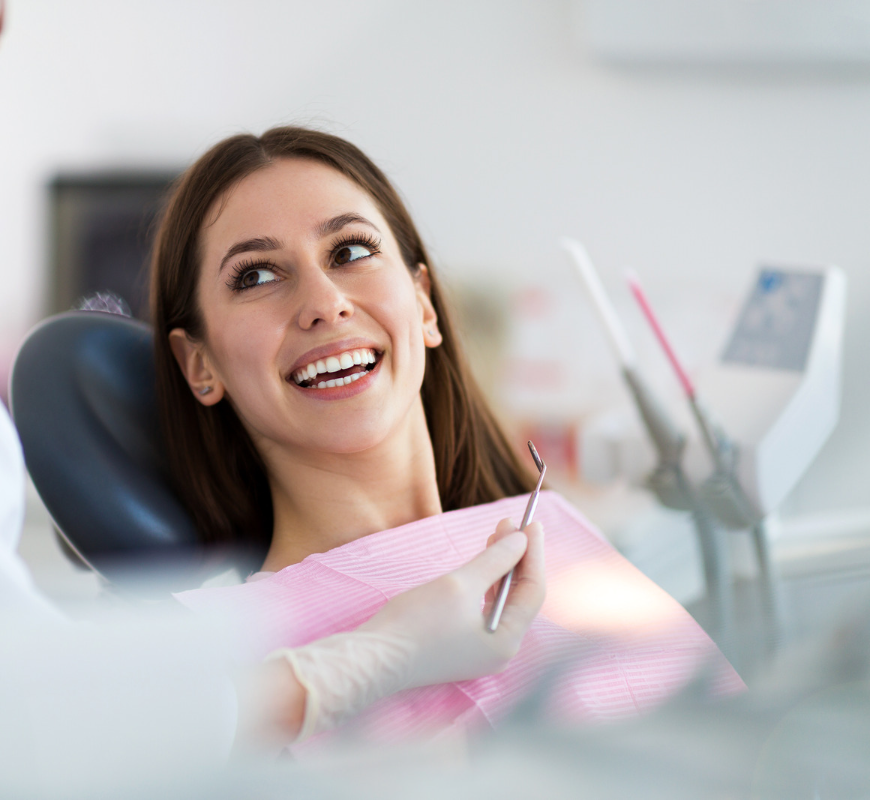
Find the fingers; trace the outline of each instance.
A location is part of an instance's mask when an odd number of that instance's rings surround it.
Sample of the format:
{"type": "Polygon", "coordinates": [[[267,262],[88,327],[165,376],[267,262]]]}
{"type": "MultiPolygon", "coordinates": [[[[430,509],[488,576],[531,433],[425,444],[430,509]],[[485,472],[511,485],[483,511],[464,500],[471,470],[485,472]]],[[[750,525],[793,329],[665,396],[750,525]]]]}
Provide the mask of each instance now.
{"type": "MultiPolygon", "coordinates": [[[[497,525],[495,533],[490,536],[487,541],[487,547],[503,539],[518,529],[512,518],[506,518],[499,521],[497,525]]],[[[484,598],[485,601],[484,610],[485,615],[488,615],[495,598],[497,590],[501,583],[501,576],[487,591],[484,598]]]]}
{"type": "Polygon", "coordinates": [[[503,520],[497,529],[495,536],[502,536],[473,559],[456,571],[457,575],[466,578],[472,582],[476,592],[479,588],[479,596],[483,596],[485,592],[519,562],[526,550],[528,538],[523,532],[508,529],[503,523],[510,523],[510,520],[503,520]]]}
{"type": "Polygon", "coordinates": [[[495,533],[490,536],[487,541],[487,547],[488,547],[515,531],[519,529],[511,518],[506,518],[499,521],[495,533]]]}
{"type": "Polygon", "coordinates": [[[533,522],[528,525],[525,530],[528,540],[527,550],[515,573],[517,580],[521,580],[526,577],[532,580],[542,579],[544,575],[545,558],[544,551],[544,536],[543,527],[540,522],[533,522]]]}
{"type": "Polygon", "coordinates": [[[546,588],[543,527],[539,522],[533,522],[525,528],[528,539],[528,545],[523,559],[519,563],[514,575],[514,582],[503,613],[502,624],[509,628],[525,629],[540,610],[546,595],[546,588]]]}
{"type": "MultiPolygon", "coordinates": [[[[499,521],[497,525],[495,533],[490,536],[487,541],[487,547],[503,539],[518,529],[512,518],[506,518],[499,521]]],[[[498,588],[501,582],[501,576],[487,591],[485,597],[485,603],[484,612],[488,614],[498,588]]]]}
{"type": "Polygon", "coordinates": [[[520,639],[542,606],[545,595],[545,585],[543,529],[540,523],[530,523],[524,532],[516,530],[512,520],[504,519],[499,522],[494,534],[489,537],[487,549],[456,571],[454,575],[463,579],[467,588],[479,597],[486,594],[484,614],[488,614],[493,598],[493,590],[510,570],[514,568],[514,578],[499,628],[502,637],[520,639]]]}

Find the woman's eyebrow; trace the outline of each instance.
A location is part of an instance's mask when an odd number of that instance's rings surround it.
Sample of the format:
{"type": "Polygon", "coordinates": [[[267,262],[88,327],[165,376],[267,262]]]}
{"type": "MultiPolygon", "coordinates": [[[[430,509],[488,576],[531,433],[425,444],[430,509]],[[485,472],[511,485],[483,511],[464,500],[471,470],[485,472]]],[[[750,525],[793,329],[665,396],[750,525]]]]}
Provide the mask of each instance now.
{"type": "Polygon", "coordinates": [[[314,235],[318,238],[323,238],[329,235],[334,234],[350,224],[363,224],[369,226],[379,233],[380,231],[375,224],[366,218],[356,213],[347,213],[332,218],[321,223],[317,227],[314,235]]]}
{"type": "Polygon", "coordinates": [[[271,237],[258,237],[239,242],[231,246],[226,253],[220,263],[219,272],[222,271],[227,262],[233,257],[244,252],[259,252],[277,250],[281,248],[282,244],[277,240],[271,237]]]}

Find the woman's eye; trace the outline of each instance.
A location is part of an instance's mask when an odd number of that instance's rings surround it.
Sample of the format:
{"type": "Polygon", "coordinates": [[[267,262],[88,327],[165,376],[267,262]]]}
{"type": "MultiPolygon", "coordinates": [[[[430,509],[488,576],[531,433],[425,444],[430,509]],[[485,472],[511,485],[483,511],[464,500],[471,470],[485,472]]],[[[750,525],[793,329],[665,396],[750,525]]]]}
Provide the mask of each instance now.
{"type": "Polygon", "coordinates": [[[343,265],[362,258],[372,255],[371,249],[365,245],[357,244],[351,244],[340,247],[336,252],[334,258],[336,264],[343,265]]]}
{"type": "Polygon", "coordinates": [[[242,275],[239,281],[240,288],[249,288],[277,280],[275,273],[268,269],[261,268],[249,270],[242,275]]]}

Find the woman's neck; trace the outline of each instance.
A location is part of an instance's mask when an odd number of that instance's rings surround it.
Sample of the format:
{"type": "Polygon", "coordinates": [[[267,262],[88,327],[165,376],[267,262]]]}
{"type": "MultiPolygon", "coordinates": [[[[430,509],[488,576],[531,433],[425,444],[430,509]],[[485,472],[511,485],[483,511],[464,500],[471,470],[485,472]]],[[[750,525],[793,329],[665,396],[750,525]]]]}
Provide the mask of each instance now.
{"type": "Polygon", "coordinates": [[[273,539],[263,566],[263,571],[278,571],[291,564],[298,563],[312,553],[324,552],[372,533],[406,524],[441,512],[434,457],[421,403],[418,413],[409,414],[409,424],[396,434],[369,451],[348,454],[308,453],[301,459],[298,454],[286,458],[279,454],[270,459],[269,467],[274,516],[273,539]]]}

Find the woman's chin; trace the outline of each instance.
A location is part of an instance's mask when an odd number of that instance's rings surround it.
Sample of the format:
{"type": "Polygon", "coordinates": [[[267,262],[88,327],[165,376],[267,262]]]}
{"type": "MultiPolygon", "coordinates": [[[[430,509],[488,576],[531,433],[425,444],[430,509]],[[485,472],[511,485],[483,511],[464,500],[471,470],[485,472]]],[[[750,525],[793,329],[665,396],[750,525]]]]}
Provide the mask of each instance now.
{"type": "Polygon", "coordinates": [[[308,425],[294,426],[300,436],[292,447],[323,455],[350,456],[369,452],[384,454],[386,448],[393,454],[388,457],[393,458],[406,448],[412,451],[419,450],[421,437],[428,440],[428,431],[421,402],[408,409],[383,407],[348,409],[328,420],[321,416],[308,425]]]}
{"type": "Polygon", "coordinates": [[[385,429],[382,420],[375,420],[367,425],[365,420],[356,419],[327,430],[317,430],[317,436],[310,439],[305,444],[305,449],[315,453],[342,455],[358,454],[376,450],[391,438],[389,429],[385,429]]]}

